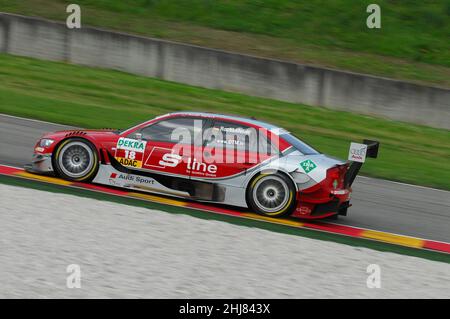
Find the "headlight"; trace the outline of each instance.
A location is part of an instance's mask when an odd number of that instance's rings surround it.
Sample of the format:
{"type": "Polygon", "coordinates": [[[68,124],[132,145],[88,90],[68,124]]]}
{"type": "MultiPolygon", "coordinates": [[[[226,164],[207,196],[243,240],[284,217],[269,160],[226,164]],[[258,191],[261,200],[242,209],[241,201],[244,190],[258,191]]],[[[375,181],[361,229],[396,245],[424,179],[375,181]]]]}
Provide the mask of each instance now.
{"type": "Polygon", "coordinates": [[[41,139],[39,144],[41,148],[42,147],[49,147],[54,141],[55,140],[47,139],[41,139]]]}

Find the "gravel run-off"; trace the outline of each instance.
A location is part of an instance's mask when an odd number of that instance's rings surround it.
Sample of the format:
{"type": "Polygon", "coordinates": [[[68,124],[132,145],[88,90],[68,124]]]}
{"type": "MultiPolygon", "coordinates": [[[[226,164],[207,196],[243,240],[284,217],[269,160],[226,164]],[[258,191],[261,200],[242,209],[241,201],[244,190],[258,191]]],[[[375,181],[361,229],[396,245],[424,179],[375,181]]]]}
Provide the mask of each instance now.
{"type": "Polygon", "coordinates": [[[79,298],[319,298],[450,298],[450,265],[445,263],[285,234],[182,215],[68,195],[16,187],[0,184],[0,297],[5,298],[79,298]],[[81,268],[81,289],[66,287],[67,266],[75,263],[81,268]],[[368,275],[366,271],[369,264],[378,264],[381,270],[381,288],[368,288],[366,283],[368,275]]]}

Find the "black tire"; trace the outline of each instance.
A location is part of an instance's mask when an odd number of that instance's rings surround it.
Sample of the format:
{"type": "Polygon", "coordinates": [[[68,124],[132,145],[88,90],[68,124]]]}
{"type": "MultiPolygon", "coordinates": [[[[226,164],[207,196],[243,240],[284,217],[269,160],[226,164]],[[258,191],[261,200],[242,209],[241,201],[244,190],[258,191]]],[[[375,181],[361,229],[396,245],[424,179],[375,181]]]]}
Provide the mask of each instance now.
{"type": "Polygon", "coordinates": [[[94,145],[85,139],[79,138],[72,138],[62,141],[53,154],[53,165],[57,174],[64,179],[72,181],[83,182],[90,182],[96,175],[99,168],[99,158],[98,153],[94,145]]]}
{"type": "Polygon", "coordinates": [[[272,174],[259,174],[249,183],[246,196],[249,207],[259,214],[270,217],[280,217],[290,215],[295,208],[296,202],[296,191],[295,186],[291,180],[288,177],[281,173],[276,173],[272,174]]]}

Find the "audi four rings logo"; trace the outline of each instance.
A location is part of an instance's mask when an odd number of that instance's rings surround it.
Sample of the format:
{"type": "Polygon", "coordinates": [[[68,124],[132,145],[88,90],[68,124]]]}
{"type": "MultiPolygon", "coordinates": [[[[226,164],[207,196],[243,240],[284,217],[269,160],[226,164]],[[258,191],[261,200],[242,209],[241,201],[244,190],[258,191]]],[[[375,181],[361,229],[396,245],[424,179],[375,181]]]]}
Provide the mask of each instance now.
{"type": "Polygon", "coordinates": [[[365,156],[366,152],[366,148],[364,147],[360,149],[352,149],[351,151],[352,155],[361,156],[365,156]]]}
{"type": "Polygon", "coordinates": [[[352,161],[360,162],[362,163],[365,161],[367,149],[367,145],[363,144],[355,143],[352,142],[350,147],[348,159],[352,161]]]}

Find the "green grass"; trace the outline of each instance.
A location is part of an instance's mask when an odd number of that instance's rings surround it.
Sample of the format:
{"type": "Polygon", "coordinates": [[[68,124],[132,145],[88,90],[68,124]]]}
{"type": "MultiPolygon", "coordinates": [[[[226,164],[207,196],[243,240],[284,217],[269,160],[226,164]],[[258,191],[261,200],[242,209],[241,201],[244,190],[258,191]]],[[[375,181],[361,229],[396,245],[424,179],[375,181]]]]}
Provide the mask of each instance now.
{"type": "Polygon", "coordinates": [[[385,252],[389,252],[422,258],[441,262],[450,263],[450,254],[443,253],[435,251],[408,247],[392,244],[369,240],[362,238],[355,238],[342,235],[289,226],[261,221],[214,213],[181,207],[165,205],[137,199],[122,197],[104,193],[94,192],[86,189],[74,188],[13,177],[0,175],[0,183],[10,185],[58,193],[67,194],[133,206],[159,210],[172,214],[181,214],[203,219],[208,220],[215,220],[245,227],[254,227],[274,232],[339,243],[357,247],[362,247],[385,252]]]}
{"type": "MultiPolygon", "coordinates": [[[[82,5],[82,25],[92,25],[211,47],[323,66],[408,80],[414,82],[450,86],[450,0],[428,1],[411,0],[407,1],[380,0],[375,2],[381,6],[382,29],[368,29],[365,24],[367,16],[366,7],[373,0],[313,0],[305,1],[283,0],[217,0],[213,1],[197,0],[77,0],[77,4],[82,5]]],[[[0,11],[40,16],[58,20],[66,20],[65,8],[72,0],[0,0],[0,11]]]]}
{"type": "Polygon", "coordinates": [[[327,154],[346,158],[350,141],[359,141],[365,138],[379,140],[381,144],[379,158],[375,160],[368,160],[362,170],[363,174],[377,177],[446,189],[450,189],[450,131],[421,126],[326,109],[200,88],[108,70],[96,69],[60,63],[4,55],[0,56],[0,112],[89,128],[113,127],[124,128],[167,112],[183,110],[194,110],[237,114],[256,117],[281,126],[289,130],[327,154]]]}

